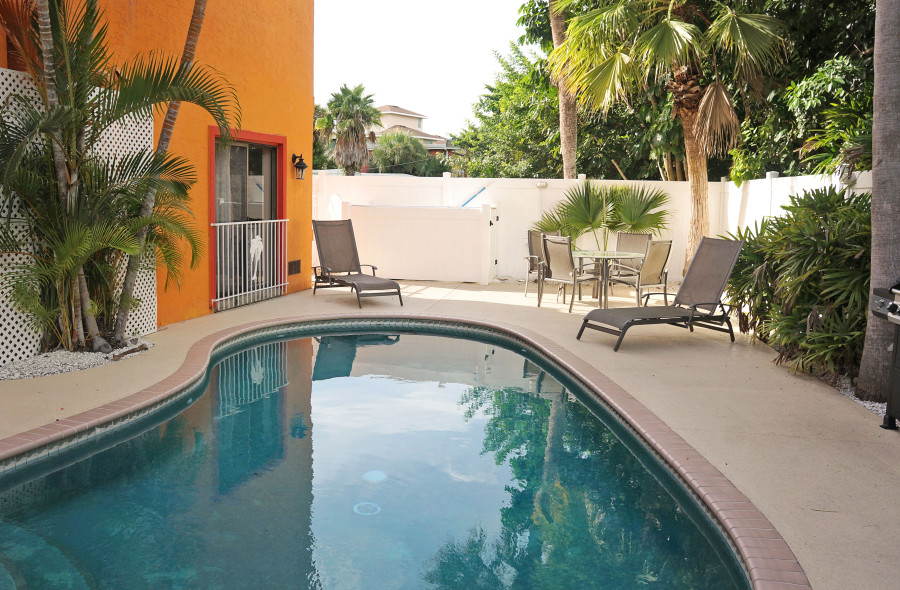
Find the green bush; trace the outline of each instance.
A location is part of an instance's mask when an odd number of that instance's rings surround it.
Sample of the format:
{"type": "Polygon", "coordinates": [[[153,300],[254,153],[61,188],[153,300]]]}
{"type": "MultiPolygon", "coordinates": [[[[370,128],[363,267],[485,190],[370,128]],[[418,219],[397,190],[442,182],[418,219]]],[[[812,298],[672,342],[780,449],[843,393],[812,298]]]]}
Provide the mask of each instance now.
{"type": "Polygon", "coordinates": [[[861,358],[867,318],[870,266],[871,230],[871,193],[855,194],[844,189],[838,190],[833,188],[812,190],[799,196],[792,196],[784,216],[765,219],[762,223],[729,236],[746,242],[728,285],[728,302],[739,310],[739,326],[742,332],[752,331],[779,352],[778,362],[789,362],[800,371],[823,370],[834,373],[855,375],[861,358]]]}

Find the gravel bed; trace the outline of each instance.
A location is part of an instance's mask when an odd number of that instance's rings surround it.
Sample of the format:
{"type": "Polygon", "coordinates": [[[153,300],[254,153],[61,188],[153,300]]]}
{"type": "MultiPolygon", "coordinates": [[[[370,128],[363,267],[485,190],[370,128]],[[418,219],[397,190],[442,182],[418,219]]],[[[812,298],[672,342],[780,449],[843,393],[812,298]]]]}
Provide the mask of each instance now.
{"type": "MultiPolygon", "coordinates": [[[[113,355],[120,354],[127,349],[117,349],[110,353],[56,351],[37,355],[28,359],[16,361],[0,366],[0,380],[25,379],[75,371],[100,366],[114,362],[113,355]]],[[[152,342],[141,340],[129,346],[130,349],[145,343],[148,349],[153,346],[152,342]]],[[[139,351],[122,358],[128,358],[144,351],[139,351]]]]}
{"type": "Polygon", "coordinates": [[[842,376],[837,378],[837,381],[834,386],[841,393],[855,402],[883,418],[885,416],[887,403],[883,402],[863,401],[857,397],[855,387],[853,387],[849,378],[842,376]]]}

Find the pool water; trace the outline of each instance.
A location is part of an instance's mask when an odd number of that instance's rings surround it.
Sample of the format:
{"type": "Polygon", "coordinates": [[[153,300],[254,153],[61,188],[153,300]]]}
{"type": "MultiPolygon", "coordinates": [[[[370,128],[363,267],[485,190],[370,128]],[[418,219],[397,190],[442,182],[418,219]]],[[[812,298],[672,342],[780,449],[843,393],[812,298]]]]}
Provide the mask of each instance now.
{"type": "Polygon", "coordinates": [[[580,397],[547,364],[496,344],[430,335],[328,335],[267,343],[228,355],[212,368],[208,389],[176,417],[81,461],[31,480],[0,487],[0,588],[412,588],[573,588],[663,588],[723,589],[747,587],[724,543],[695,506],[681,506],[646,466],[649,454],[629,450],[580,397]]]}

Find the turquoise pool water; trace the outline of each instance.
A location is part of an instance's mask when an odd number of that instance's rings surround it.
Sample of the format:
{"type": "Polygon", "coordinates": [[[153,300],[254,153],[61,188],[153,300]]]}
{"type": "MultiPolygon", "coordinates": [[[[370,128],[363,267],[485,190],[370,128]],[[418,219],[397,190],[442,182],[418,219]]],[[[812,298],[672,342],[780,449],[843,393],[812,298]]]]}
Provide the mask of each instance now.
{"type": "Polygon", "coordinates": [[[623,428],[548,363],[530,353],[487,342],[420,334],[364,334],[272,341],[228,354],[212,368],[205,392],[179,401],[179,413],[156,426],[130,427],[132,439],[105,442],[72,465],[63,455],[30,480],[18,474],[0,480],[0,588],[504,588],[667,588],[722,589],[748,587],[739,566],[718,531],[646,451],[625,445],[623,428]]]}

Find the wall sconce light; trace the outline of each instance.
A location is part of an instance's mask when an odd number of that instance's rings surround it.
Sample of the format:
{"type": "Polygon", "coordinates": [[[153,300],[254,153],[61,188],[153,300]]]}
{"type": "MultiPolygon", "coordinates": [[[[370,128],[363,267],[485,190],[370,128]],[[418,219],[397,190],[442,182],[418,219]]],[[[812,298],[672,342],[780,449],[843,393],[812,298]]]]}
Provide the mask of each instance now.
{"type": "Polygon", "coordinates": [[[298,157],[296,154],[292,154],[292,165],[295,170],[295,178],[299,180],[303,180],[305,175],[305,170],[309,167],[304,160],[302,154],[298,157]]]}

